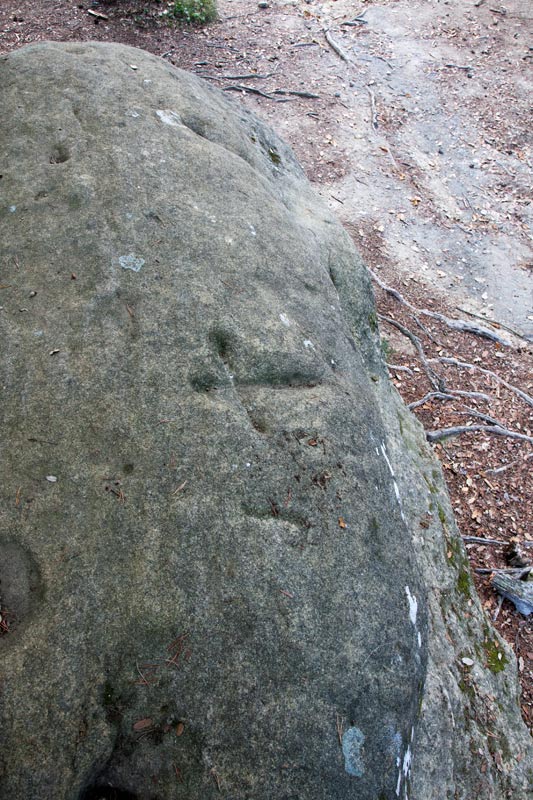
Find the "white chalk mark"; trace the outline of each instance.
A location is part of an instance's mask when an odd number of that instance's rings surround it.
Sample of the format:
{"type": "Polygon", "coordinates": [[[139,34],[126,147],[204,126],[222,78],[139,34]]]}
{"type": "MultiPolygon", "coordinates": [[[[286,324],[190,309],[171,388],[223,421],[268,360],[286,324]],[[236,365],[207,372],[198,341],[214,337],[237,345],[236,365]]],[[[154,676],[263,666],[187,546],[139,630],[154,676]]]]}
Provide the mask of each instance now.
{"type": "Polygon", "coordinates": [[[391,476],[394,477],[394,472],[390,461],[387,454],[384,443],[382,443],[381,446],[381,451],[384,457],[390,472],[391,476]]]}
{"type": "Polygon", "coordinates": [[[405,591],[409,605],[409,616],[413,626],[416,626],[417,613],[418,607],[418,603],[415,596],[411,594],[410,588],[406,584],[405,591]]]}

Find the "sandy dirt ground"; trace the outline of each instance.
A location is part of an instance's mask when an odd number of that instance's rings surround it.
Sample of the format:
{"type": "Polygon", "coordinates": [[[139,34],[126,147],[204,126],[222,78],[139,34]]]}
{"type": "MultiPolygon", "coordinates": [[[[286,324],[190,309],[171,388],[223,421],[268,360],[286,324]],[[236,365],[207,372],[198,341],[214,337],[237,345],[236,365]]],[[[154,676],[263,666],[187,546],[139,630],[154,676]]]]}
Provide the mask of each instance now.
{"type": "MultiPolygon", "coordinates": [[[[168,3],[145,0],[0,0],[0,54],[41,39],[118,41],[144,48],[206,79],[268,121],[292,146],[315,187],[348,230],[374,274],[384,349],[393,381],[407,403],[415,403],[432,393],[414,409],[427,432],[460,425],[483,425],[486,429],[443,439],[434,446],[444,470],[461,534],[482,539],[485,544],[465,539],[481,601],[517,654],[522,685],[522,712],[533,731],[533,620],[519,614],[507,599],[501,607],[490,582],[495,570],[533,562],[533,313],[533,193],[532,189],[533,3],[529,0],[332,0],[257,3],[246,0],[219,0],[219,22],[201,29],[171,27],[163,13],[168,3]],[[417,312],[378,284],[393,286],[411,305],[481,325],[497,321],[490,329],[510,346],[450,328],[447,323],[417,312]],[[452,358],[470,366],[448,364],[441,359],[452,358]],[[486,399],[457,392],[483,393],[486,399]]],[[[9,633],[9,614],[3,613],[0,633],[9,633]]]]}

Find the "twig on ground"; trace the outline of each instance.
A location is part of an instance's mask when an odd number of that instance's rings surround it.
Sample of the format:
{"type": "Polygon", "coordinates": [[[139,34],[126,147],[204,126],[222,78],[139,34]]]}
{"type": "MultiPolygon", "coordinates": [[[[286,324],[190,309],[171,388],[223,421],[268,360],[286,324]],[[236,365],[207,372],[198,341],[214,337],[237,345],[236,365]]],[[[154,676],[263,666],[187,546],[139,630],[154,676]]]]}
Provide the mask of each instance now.
{"type": "Polygon", "coordinates": [[[445,67],[450,68],[454,68],[460,70],[468,71],[472,71],[472,67],[471,66],[467,66],[459,65],[451,63],[447,63],[446,65],[445,63],[445,67]]]}
{"type": "MultiPolygon", "coordinates": [[[[473,543],[487,545],[508,546],[509,542],[502,540],[465,535],[461,537],[465,543],[473,543]]],[[[523,541],[520,546],[528,548],[529,547],[533,547],[533,541],[523,541]]]]}
{"type": "Polygon", "coordinates": [[[154,672],[154,665],[142,665],[146,672],[146,667],[151,667],[148,673],[148,677],[142,672],[137,662],[136,664],[136,669],[139,674],[140,678],[134,682],[138,685],[148,686],[152,684],[156,679],[152,679],[154,672]]]}
{"type": "Polygon", "coordinates": [[[492,618],[492,619],[494,623],[497,619],[501,610],[503,603],[504,599],[505,599],[503,595],[501,595],[498,602],[497,607],[494,614],[492,618]]]}
{"type": "Polygon", "coordinates": [[[431,384],[436,391],[444,391],[446,387],[444,386],[442,381],[438,375],[433,371],[427,359],[419,338],[400,323],[388,317],[378,314],[378,318],[396,328],[405,336],[411,340],[417,351],[427,376],[431,384]]]}
{"type": "Polygon", "coordinates": [[[500,540],[480,537],[472,536],[465,536],[467,535],[461,537],[465,543],[473,543],[485,545],[503,546],[507,546],[508,542],[504,540],[500,540]]]}
{"type": "Polygon", "coordinates": [[[524,392],[520,389],[509,383],[502,378],[496,373],[478,365],[460,361],[458,359],[447,357],[430,358],[430,362],[438,361],[443,364],[448,365],[455,366],[459,368],[477,370],[482,373],[488,375],[496,380],[508,389],[516,394],[529,405],[533,408],[533,397],[524,392]]]}
{"type": "Polygon", "coordinates": [[[501,436],[523,440],[533,443],[533,437],[510,430],[499,425],[490,424],[488,425],[481,425],[461,426],[439,429],[431,431],[426,431],[426,437],[429,442],[437,442],[443,439],[471,432],[483,432],[501,436]]]}
{"type": "Polygon", "coordinates": [[[88,11],[87,9],[87,14],[97,19],[98,20],[102,20],[106,21],[110,18],[106,14],[90,9],[88,11]]]}
{"type": "MultiPolygon", "coordinates": [[[[521,459],[516,459],[512,461],[497,468],[493,468],[485,470],[482,474],[485,475],[496,475],[502,473],[519,463],[521,459]]],[[[528,460],[533,458],[533,453],[525,455],[524,460],[528,460]]]]}
{"type": "Polygon", "coordinates": [[[458,320],[447,317],[437,312],[434,312],[428,309],[420,309],[416,307],[403,297],[399,291],[387,285],[369,268],[369,272],[373,280],[388,294],[415,313],[430,317],[444,324],[454,330],[470,333],[496,342],[505,346],[511,346],[508,341],[496,333],[485,328],[473,325],[464,320],[458,320]]]}
{"type": "Polygon", "coordinates": [[[339,46],[331,36],[329,29],[324,30],[324,35],[326,40],[329,45],[338,56],[343,60],[348,63],[350,62],[350,59],[343,49],[339,46]]]}
{"type": "Polygon", "coordinates": [[[532,567],[530,566],[524,568],[474,568],[474,572],[478,574],[489,574],[493,573],[497,575],[502,574],[515,574],[519,577],[524,575],[531,571],[532,567]]]}

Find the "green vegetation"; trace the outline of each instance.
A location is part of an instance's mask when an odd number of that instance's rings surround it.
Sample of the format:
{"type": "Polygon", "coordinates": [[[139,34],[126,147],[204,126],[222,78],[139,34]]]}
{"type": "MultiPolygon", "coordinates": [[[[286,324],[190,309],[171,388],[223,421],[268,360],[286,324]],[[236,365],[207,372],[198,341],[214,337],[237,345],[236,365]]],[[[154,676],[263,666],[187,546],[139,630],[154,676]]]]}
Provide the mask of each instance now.
{"type": "MultiPolygon", "coordinates": [[[[377,315],[375,311],[373,311],[368,314],[368,323],[372,331],[377,331],[378,329],[378,320],[377,315]]],[[[382,342],[384,341],[383,339],[382,342]]]]}
{"type": "Polygon", "coordinates": [[[457,580],[457,589],[461,594],[467,598],[471,598],[472,588],[472,582],[470,574],[468,569],[463,568],[459,568],[459,574],[457,580]]]}
{"type": "Polygon", "coordinates": [[[181,21],[193,25],[202,25],[213,21],[217,18],[217,13],[215,0],[172,0],[168,5],[166,10],[161,15],[171,19],[181,21]]]}
{"type": "Polygon", "coordinates": [[[473,687],[468,678],[465,676],[460,679],[458,684],[459,688],[463,693],[467,695],[472,703],[475,699],[476,695],[473,687]]]}
{"type": "MultiPolygon", "coordinates": [[[[380,343],[382,356],[385,362],[390,361],[391,351],[391,347],[389,342],[387,338],[382,337],[380,343]]],[[[377,318],[376,323],[377,325],[377,318]]]]}
{"type": "Polygon", "coordinates": [[[496,674],[504,670],[506,665],[508,664],[508,660],[505,654],[496,641],[492,639],[486,639],[483,644],[483,648],[485,653],[487,667],[495,674],[496,674]]]}
{"type": "Polygon", "coordinates": [[[429,489],[429,490],[432,494],[436,494],[438,493],[438,489],[437,487],[430,479],[425,473],[423,473],[423,477],[429,489]]]}

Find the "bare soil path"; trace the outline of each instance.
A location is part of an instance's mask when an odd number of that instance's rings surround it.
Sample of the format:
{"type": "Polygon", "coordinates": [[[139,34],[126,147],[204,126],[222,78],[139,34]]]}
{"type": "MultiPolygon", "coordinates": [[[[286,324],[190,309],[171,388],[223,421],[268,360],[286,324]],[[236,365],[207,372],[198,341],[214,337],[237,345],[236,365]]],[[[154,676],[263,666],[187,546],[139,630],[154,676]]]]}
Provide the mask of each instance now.
{"type": "MultiPolygon", "coordinates": [[[[510,339],[509,347],[458,331],[430,317],[418,315],[375,284],[380,314],[416,334],[428,359],[455,358],[486,369],[533,396],[533,196],[532,187],[533,7],[530,0],[388,0],[299,0],[271,2],[264,8],[249,0],[219,0],[220,21],[203,29],[169,27],[161,13],[168,4],[137,0],[2,0],[0,7],[0,53],[43,39],[117,41],[141,47],[204,77],[266,119],[291,144],[315,187],[341,220],[381,282],[395,286],[413,305],[483,324],[475,315],[501,323],[491,330],[510,339]],[[503,325],[521,335],[515,338],[503,325]]],[[[502,541],[502,545],[467,543],[473,569],[507,568],[514,562],[508,546],[522,548],[526,563],[533,564],[533,449],[530,441],[473,431],[437,444],[462,535],[502,541]]],[[[426,430],[480,423],[480,412],[524,436],[533,436],[533,407],[489,374],[432,361],[446,390],[483,392],[489,399],[432,397],[415,409],[426,430]]],[[[407,403],[421,399],[433,388],[413,340],[382,319],[382,334],[392,379],[407,403]]],[[[533,615],[523,618],[506,599],[494,623],[517,652],[523,692],[522,711],[533,731],[533,615]]],[[[499,603],[488,574],[478,574],[475,581],[488,614],[496,614],[499,603]]]]}

